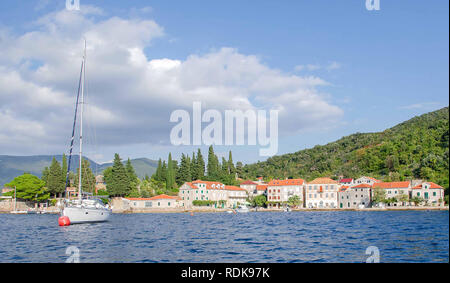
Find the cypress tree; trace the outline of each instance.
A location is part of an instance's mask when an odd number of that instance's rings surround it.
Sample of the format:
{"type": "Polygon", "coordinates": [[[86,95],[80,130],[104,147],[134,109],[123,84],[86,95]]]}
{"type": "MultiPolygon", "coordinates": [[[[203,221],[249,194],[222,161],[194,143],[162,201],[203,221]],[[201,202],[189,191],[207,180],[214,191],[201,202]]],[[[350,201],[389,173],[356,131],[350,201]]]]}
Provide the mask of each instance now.
{"type": "Polygon", "coordinates": [[[128,194],[128,190],[129,188],[128,184],[129,179],[125,168],[121,161],[119,154],[116,153],[115,156],[113,165],[108,175],[107,185],[107,189],[111,196],[124,196],[128,194]]]}
{"type": "Polygon", "coordinates": [[[137,178],[138,178],[133,167],[129,158],[128,159],[125,167],[127,172],[129,188],[130,191],[136,189],[137,185],[137,178]]]}
{"type": "Polygon", "coordinates": [[[198,176],[198,166],[197,161],[195,156],[195,152],[193,152],[191,161],[190,165],[191,175],[191,180],[195,180],[199,179],[198,176]]]}
{"type": "Polygon", "coordinates": [[[230,149],[229,153],[228,168],[228,174],[230,175],[234,175],[236,171],[233,161],[232,157],[232,153],[230,149]]]}
{"type": "Polygon", "coordinates": [[[209,180],[212,180],[217,179],[217,178],[219,174],[219,164],[217,156],[214,153],[213,147],[212,144],[209,148],[208,156],[207,175],[209,180]]]}
{"type": "Polygon", "coordinates": [[[205,175],[205,162],[201,153],[201,151],[202,150],[198,149],[196,161],[196,179],[203,179],[205,175]]]}
{"type": "Polygon", "coordinates": [[[175,186],[175,168],[174,163],[172,159],[171,153],[169,153],[167,169],[166,184],[166,189],[168,190],[172,190],[175,186]]]}
{"type": "Polygon", "coordinates": [[[162,163],[161,159],[159,159],[158,164],[158,166],[155,172],[152,177],[153,178],[158,181],[162,181],[163,180],[162,175],[163,171],[162,173],[162,163]]]}
{"type": "Polygon", "coordinates": [[[165,183],[167,176],[167,168],[166,161],[163,161],[161,169],[161,177],[160,181],[162,182],[163,180],[165,183]]]}
{"type": "Polygon", "coordinates": [[[58,162],[55,157],[53,157],[52,162],[49,169],[47,179],[47,188],[50,194],[55,196],[60,192],[61,178],[61,168],[59,163],[58,162]]]}

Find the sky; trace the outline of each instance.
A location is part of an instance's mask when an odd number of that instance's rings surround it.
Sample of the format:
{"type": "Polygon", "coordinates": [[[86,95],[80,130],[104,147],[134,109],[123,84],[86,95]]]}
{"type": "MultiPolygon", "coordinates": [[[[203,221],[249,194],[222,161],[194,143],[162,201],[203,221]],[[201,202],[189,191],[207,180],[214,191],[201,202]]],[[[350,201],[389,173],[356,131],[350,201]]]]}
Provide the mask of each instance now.
{"type": "MultiPolygon", "coordinates": [[[[25,1],[3,0],[0,4],[0,154],[18,155],[60,154],[68,151],[83,47],[83,38],[87,40],[87,80],[85,128],[86,155],[98,162],[109,162],[117,151],[124,158],[137,158],[166,159],[170,151],[176,159],[183,153],[190,154],[200,146],[170,144],[170,131],[176,125],[170,122],[171,113],[179,109],[191,112],[193,101],[200,101],[204,110],[278,110],[278,154],[288,153],[331,142],[352,133],[381,131],[411,118],[449,105],[449,12],[448,1],[380,0],[380,10],[366,10],[365,0],[265,1],[202,1],[144,1],[80,0],[80,11],[67,11],[65,0],[35,0],[25,1]]],[[[268,158],[259,154],[260,145],[214,146],[217,154],[228,158],[228,151],[233,150],[233,160],[249,163],[268,158]]],[[[208,145],[201,145],[203,155],[207,154],[208,145]]]]}

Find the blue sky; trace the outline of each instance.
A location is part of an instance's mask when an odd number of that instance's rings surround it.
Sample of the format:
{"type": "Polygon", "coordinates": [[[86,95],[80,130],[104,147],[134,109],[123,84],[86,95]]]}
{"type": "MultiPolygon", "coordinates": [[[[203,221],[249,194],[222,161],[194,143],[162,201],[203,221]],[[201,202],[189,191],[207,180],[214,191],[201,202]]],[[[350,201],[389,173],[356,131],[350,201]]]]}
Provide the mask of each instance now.
{"type": "MultiPolygon", "coordinates": [[[[298,133],[280,135],[279,154],[327,143],[354,132],[371,132],[383,130],[414,116],[448,106],[449,80],[448,1],[381,1],[381,11],[367,11],[364,0],[334,1],[159,1],[95,1],[81,0],[81,4],[99,7],[103,13],[91,15],[93,21],[97,22],[115,17],[126,19],[152,20],[163,29],[164,34],[153,39],[143,49],[148,60],[166,58],[183,61],[193,54],[200,56],[229,47],[246,56],[257,56],[262,64],[273,70],[278,70],[286,76],[317,77],[328,83],[314,88],[325,97],[328,104],[337,107],[342,111],[342,115],[333,118],[331,127],[322,124],[298,133]]],[[[0,2],[0,28],[9,30],[12,35],[17,37],[37,29],[33,22],[50,13],[64,9],[66,1],[19,1],[5,0],[0,2]]],[[[190,153],[193,148],[186,146],[182,147],[142,145],[128,145],[124,143],[104,151],[103,161],[110,160],[115,149],[124,156],[157,158],[164,157],[170,150],[177,156],[182,152],[190,153]]],[[[232,147],[236,160],[251,162],[262,158],[257,153],[257,147],[232,147]]],[[[13,148],[0,154],[18,154],[39,153],[25,149],[30,143],[23,143],[24,150],[13,148]]],[[[50,145],[41,153],[51,154],[58,150],[50,145]]],[[[218,146],[217,151],[224,153],[229,148],[218,146]]]]}

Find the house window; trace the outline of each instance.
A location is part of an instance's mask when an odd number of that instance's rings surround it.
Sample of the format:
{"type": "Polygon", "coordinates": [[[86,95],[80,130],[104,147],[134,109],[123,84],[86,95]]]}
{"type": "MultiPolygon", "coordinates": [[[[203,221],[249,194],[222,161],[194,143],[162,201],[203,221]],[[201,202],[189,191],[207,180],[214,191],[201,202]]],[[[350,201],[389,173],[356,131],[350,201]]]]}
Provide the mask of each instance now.
{"type": "Polygon", "coordinates": [[[436,196],[436,192],[433,192],[433,196],[436,196]]]}
{"type": "Polygon", "coordinates": [[[168,202],[168,206],[170,206],[170,202],[168,202]]]}
{"type": "Polygon", "coordinates": [[[152,202],[145,202],[145,207],[152,207],[152,202]]]}
{"type": "Polygon", "coordinates": [[[158,202],[158,206],[160,206],[160,202],[158,202]]]}

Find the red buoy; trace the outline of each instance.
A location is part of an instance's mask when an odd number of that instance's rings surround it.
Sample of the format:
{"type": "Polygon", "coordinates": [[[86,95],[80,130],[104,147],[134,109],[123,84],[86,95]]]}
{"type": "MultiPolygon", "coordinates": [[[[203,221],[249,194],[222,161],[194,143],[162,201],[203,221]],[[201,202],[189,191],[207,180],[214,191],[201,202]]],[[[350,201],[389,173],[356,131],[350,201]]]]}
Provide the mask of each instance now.
{"type": "Polygon", "coordinates": [[[68,226],[70,225],[70,221],[69,217],[65,216],[61,216],[60,218],[59,216],[58,222],[59,226],[68,226]]]}

